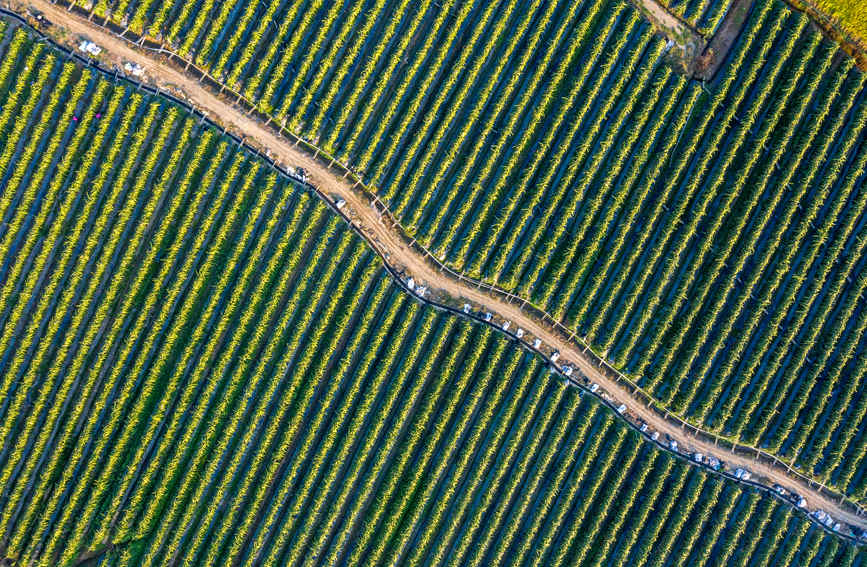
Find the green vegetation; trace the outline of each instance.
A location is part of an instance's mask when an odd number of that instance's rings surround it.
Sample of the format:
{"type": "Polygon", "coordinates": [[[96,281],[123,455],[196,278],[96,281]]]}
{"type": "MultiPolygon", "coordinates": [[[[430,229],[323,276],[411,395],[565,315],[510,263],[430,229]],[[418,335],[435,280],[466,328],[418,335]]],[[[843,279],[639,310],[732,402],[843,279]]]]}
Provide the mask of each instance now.
{"type": "Polygon", "coordinates": [[[862,2],[858,0],[811,0],[810,4],[815,6],[823,13],[839,24],[842,29],[856,39],[862,49],[867,45],[867,6],[862,2]]]}
{"type": "MultiPolygon", "coordinates": [[[[451,2],[210,2],[101,2],[94,11],[161,37],[300,133],[359,170],[414,236],[455,269],[509,289],[554,314],[673,411],[702,426],[767,449],[819,479],[857,497],[867,496],[867,389],[863,388],[867,356],[864,229],[867,106],[863,75],[810,25],[808,18],[777,1],[756,3],[715,80],[707,85],[676,75],[665,62],[666,42],[623,0],[451,2]]],[[[727,3],[696,0],[671,7],[691,21],[715,25],[727,3]]]]}
{"type": "Polygon", "coordinates": [[[0,70],[2,181],[0,284],[3,444],[0,461],[0,554],[24,564],[65,565],[97,555],[121,565],[328,564],[700,565],[863,564],[866,553],[828,534],[786,504],[699,470],[644,442],[607,410],[550,374],[540,361],[490,330],[423,307],[401,292],[366,245],[318,201],[179,109],[61,60],[42,43],[35,43],[19,30],[6,46],[0,70]]]}

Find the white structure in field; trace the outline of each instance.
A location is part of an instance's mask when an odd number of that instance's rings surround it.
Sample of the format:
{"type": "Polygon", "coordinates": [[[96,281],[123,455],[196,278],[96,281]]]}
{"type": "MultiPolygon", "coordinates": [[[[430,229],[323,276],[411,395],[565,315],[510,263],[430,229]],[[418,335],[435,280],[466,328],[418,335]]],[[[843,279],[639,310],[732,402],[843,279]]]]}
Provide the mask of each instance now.
{"type": "Polygon", "coordinates": [[[92,55],[99,55],[102,50],[101,48],[91,41],[85,39],[80,43],[79,48],[83,52],[88,53],[92,55]]]}
{"type": "Polygon", "coordinates": [[[141,77],[144,73],[144,69],[138,63],[128,62],[124,62],[124,68],[126,72],[136,77],[141,77]]]}
{"type": "Polygon", "coordinates": [[[88,53],[93,55],[97,55],[101,52],[101,48],[94,43],[88,40],[83,40],[79,46],[79,49],[83,52],[88,53]]]}
{"type": "Polygon", "coordinates": [[[839,529],[835,526],[835,522],[832,517],[823,510],[820,509],[815,511],[813,515],[816,519],[827,527],[832,528],[836,530],[839,529]]]}

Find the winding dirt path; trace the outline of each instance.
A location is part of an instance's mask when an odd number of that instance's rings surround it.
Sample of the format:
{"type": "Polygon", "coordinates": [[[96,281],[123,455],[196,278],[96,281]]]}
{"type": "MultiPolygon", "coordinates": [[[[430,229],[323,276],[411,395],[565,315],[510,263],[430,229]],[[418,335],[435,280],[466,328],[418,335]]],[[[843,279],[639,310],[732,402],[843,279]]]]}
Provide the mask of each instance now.
{"type": "Polygon", "coordinates": [[[16,6],[20,15],[28,5],[39,10],[52,25],[47,31],[59,44],[74,45],[79,36],[85,36],[105,50],[99,59],[111,63],[136,62],[144,68],[147,78],[163,89],[177,96],[179,91],[193,105],[255,147],[266,151],[279,165],[303,168],[308,174],[310,184],[333,203],[342,200],[340,211],[382,256],[393,270],[428,288],[426,300],[459,309],[465,304],[472,305],[474,312],[491,312],[491,323],[501,327],[509,320],[509,334],[549,359],[554,358],[561,371],[568,365],[577,371],[569,378],[572,382],[585,388],[593,382],[599,386],[597,394],[636,428],[646,425],[644,436],[671,451],[671,441],[677,441],[677,455],[687,458],[696,452],[714,456],[724,463],[721,473],[730,476],[737,468],[748,469],[755,480],[749,483],[767,489],[774,483],[805,498],[805,511],[824,510],[844,525],[839,534],[852,537],[846,524],[867,531],[867,517],[842,497],[799,475],[781,462],[750,447],[736,446],[710,433],[700,431],[653,405],[646,394],[605,366],[603,361],[552,320],[519,298],[489,290],[483,285],[452,273],[409,238],[387,213],[383,213],[363,190],[305,149],[280,134],[157,55],[134,47],[126,40],[76,14],[47,0],[31,0],[16,6]],[[542,343],[535,347],[536,337],[542,343]],[[661,434],[654,440],[653,432],[661,434]]]}

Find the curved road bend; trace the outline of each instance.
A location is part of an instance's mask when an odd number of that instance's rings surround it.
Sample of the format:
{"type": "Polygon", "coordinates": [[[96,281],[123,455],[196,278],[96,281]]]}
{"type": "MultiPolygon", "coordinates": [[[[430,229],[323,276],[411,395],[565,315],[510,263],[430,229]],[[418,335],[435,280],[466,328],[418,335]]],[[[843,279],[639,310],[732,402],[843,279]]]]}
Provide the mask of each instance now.
{"type": "Polygon", "coordinates": [[[718,458],[731,470],[738,468],[748,469],[759,482],[768,486],[775,484],[804,497],[807,511],[824,510],[837,521],[867,530],[867,518],[827,490],[789,474],[785,465],[755,461],[755,449],[744,447],[734,453],[715,444],[711,435],[696,437],[678,421],[666,417],[634,395],[628,386],[599,368],[594,354],[582,352],[583,347],[546,324],[537,316],[523,310],[519,302],[512,303],[450,274],[433,260],[413,247],[402,228],[387,221],[362,192],[355,189],[352,183],[261,122],[248,116],[245,111],[218,96],[199,82],[151,52],[134,48],[124,39],[77,14],[46,0],[30,0],[17,6],[20,14],[27,5],[41,11],[48,21],[69,33],[56,41],[67,45],[79,35],[85,35],[105,50],[104,58],[116,64],[128,61],[140,64],[152,80],[165,91],[180,90],[190,103],[230,130],[241,135],[254,146],[270,151],[270,155],[277,163],[305,169],[311,185],[328,197],[345,201],[341,211],[396,272],[401,270],[419,284],[427,286],[432,296],[446,298],[449,303],[459,305],[466,302],[490,312],[501,321],[509,321],[530,336],[540,339],[545,345],[538,350],[548,357],[555,350],[559,352],[558,364],[571,364],[589,381],[599,384],[599,393],[612,407],[625,406],[624,417],[634,425],[640,423],[678,443],[681,456],[686,452],[697,452],[718,458]]]}

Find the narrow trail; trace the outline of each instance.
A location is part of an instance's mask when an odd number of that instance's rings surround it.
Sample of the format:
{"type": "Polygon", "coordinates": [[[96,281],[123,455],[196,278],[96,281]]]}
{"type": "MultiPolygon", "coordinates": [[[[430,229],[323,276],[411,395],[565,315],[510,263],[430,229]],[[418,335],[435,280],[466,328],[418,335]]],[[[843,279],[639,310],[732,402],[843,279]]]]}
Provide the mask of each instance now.
{"type": "Polygon", "coordinates": [[[771,487],[776,484],[788,491],[779,497],[792,505],[794,493],[805,499],[804,510],[816,524],[823,525],[810,513],[822,509],[843,526],[836,533],[854,542],[859,530],[867,530],[867,513],[854,502],[795,471],[774,456],[698,429],[668,412],[578,340],[573,333],[524,300],[451,271],[407,235],[381,203],[345,169],[337,172],[334,162],[306,143],[281,133],[268,121],[257,119],[253,110],[240,108],[239,99],[229,100],[197,79],[152,50],[138,48],[132,42],[76,12],[46,0],[31,0],[12,4],[20,15],[29,7],[39,10],[51,24],[44,34],[60,45],[71,46],[84,35],[104,50],[99,59],[103,64],[121,67],[124,62],[139,63],[145,70],[147,80],[169,95],[182,98],[220,126],[242,138],[247,146],[266,154],[279,168],[304,168],[308,183],[376,249],[402,286],[429,303],[462,315],[468,305],[469,316],[496,326],[525,347],[542,355],[569,381],[585,390],[595,383],[595,394],[653,443],[713,472],[706,459],[700,464],[695,461],[695,453],[714,457],[723,463],[716,473],[733,479],[736,468],[748,469],[753,478],[745,483],[778,494],[771,487]]]}
{"type": "Polygon", "coordinates": [[[730,0],[726,14],[705,47],[701,55],[697,58],[693,76],[700,80],[710,82],[726,59],[731,48],[740,34],[752,8],[755,0],[730,0]]]}

